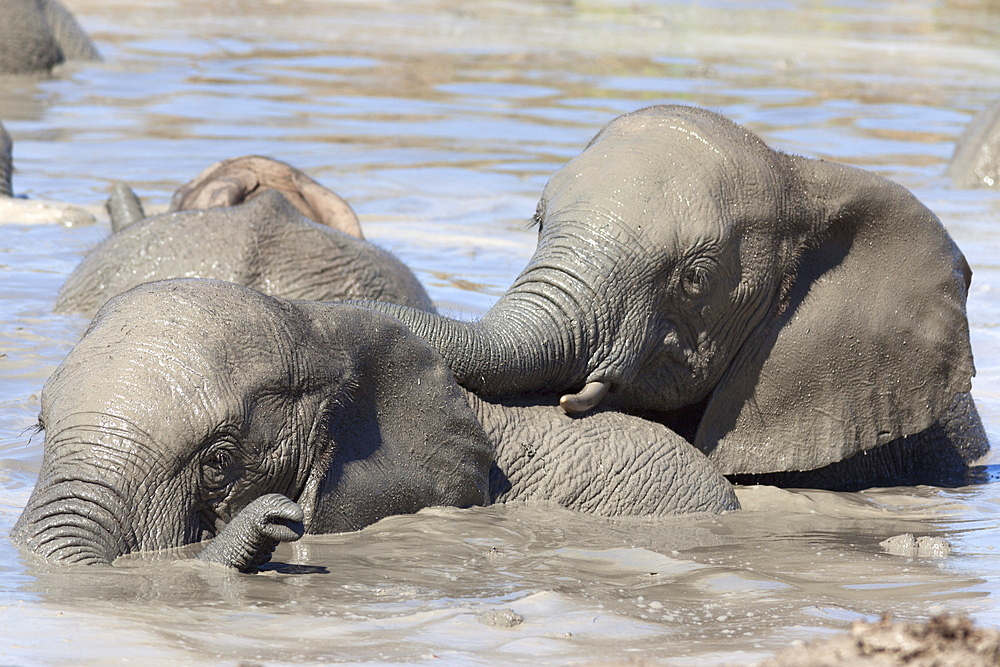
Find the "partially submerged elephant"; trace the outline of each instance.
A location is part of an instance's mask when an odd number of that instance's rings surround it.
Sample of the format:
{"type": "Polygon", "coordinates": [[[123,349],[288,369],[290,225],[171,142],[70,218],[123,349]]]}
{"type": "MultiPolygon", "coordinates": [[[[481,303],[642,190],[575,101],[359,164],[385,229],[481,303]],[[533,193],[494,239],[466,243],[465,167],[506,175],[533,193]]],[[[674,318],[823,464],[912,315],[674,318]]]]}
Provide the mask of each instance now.
{"type": "Polygon", "coordinates": [[[68,226],[93,224],[96,220],[91,213],[79,207],[58,202],[27,199],[13,196],[12,174],[14,170],[13,161],[13,140],[1,121],[0,123],[0,223],[35,224],[59,223],[68,226]]]}
{"type": "Polygon", "coordinates": [[[54,562],[106,564],[125,554],[165,549],[214,538],[201,552],[201,558],[248,570],[266,560],[275,544],[303,534],[356,530],[386,516],[434,505],[466,506],[513,500],[543,500],[594,513],[660,515],[700,511],[719,512],[739,507],[732,488],[699,451],[662,425],[608,410],[573,419],[554,406],[484,401],[459,387],[438,353],[393,318],[352,305],[282,300],[233,284],[208,280],[176,280],[143,285],[110,301],[44,387],[39,424],[46,434],[39,482],[12,533],[14,541],[54,562]]]}
{"type": "Polygon", "coordinates": [[[972,271],[938,219],[905,188],[863,170],[774,151],[751,132],[714,113],[689,106],[656,106],[618,117],[601,130],[585,150],[550,178],[537,209],[538,247],[516,282],[479,322],[465,322],[389,305],[371,305],[402,320],[443,354],[462,386],[489,396],[558,391],[568,412],[582,413],[601,403],[656,418],[686,436],[727,475],[782,474],[741,479],[843,488],[910,481],[962,469],[989,447],[969,392],[974,372],[965,304],[972,271]]]}
{"type": "Polygon", "coordinates": [[[978,113],[969,124],[956,143],[948,168],[948,174],[955,188],[1000,188],[1000,99],[978,113]]]}
{"type": "Polygon", "coordinates": [[[0,74],[24,74],[48,72],[55,66],[69,60],[99,60],[100,56],[90,39],[70,12],[57,0],[0,0],[0,74]]]}
{"type": "Polygon", "coordinates": [[[270,190],[277,190],[304,216],[316,222],[360,239],[363,235],[358,218],[346,201],[301,171],[281,161],[262,156],[249,155],[216,162],[205,169],[196,177],[176,191],[171,201],[169,212],[235,206],[270,190]]]}
{"type": "Polygon", "coordinates": [[[183,210],[146,218],[140,202],[129,189],[119,185],[108,202],[114,233],[90,252],[64,283],[55,305],[56,312],[92,314],[110,298],[142,283],[173,278],[196,277],[227,280],[278,296],[317,300],[366,299],[385,300],[430,312],[434,307],[422,285],[407,267],[390,253],[362,239],[356,216],[344,200],[295,169],[273,160],[253,156],[215,165],[178,192],[174,199],[174,207],[205,206],[205,210],[183,210]],[[261,164],[283,177],[280,184],[274,179],[256,181],[268,187],[249,187],[244,180],[230,188],[233,168],[241,179],[261,164]],[[289,199],[312,212],[319,222],[307,219],[289,199]],[[232,169],[220,174],[220,166],[232,169]],[[216,203],[235,204],[216,208],[216,203]]]}

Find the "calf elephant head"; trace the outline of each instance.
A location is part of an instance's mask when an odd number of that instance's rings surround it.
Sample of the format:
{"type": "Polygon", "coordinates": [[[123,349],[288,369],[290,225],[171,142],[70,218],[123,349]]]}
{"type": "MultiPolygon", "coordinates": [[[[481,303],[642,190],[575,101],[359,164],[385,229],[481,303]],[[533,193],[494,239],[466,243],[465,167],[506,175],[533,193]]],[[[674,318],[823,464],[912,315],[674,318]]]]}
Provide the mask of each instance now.
{"type": "MultiPolygon", "coordinates": [[[[263,498],[254,521],[302,520],[310,533],[358,529],[390,514],[412,512],[429,505],[486,504],[493,449],[440,355],[385,315],[373,323],[363,309],[339,305],[338,317],[313,317],[322,304],[278,300],[239,286],[216,281],[186,280],[147,284],[109,302],[43,389],[39,422],[46,435],[40,480],[11,537],[54,562],[109,563],[122,554],[181,546],[219,535],[245,509],[263,498]],[[275,493],[299,503],[301,516],[274,502],[275,493]]],[[[249,563],[254,555],[233,556],[231,548],[216,549],[209,559],[249,563]]]]}
{"type": "Polygon", "coordinates": [[[561,393],[567,410],[585,411],[601,401],[625,410],[653,413],[684,430],[728,474],[814,469],[929,427],[948,410],[957,394],[969,391],[973,367],[964,305],[971,274],[966,261],[935,216],[902,187],[863,170],[774,151],[749,131],[705,109],[659,105],[622,116],[609,123],[580,154],[550,178],[534,216],[539,228],[537,251],[512,286],[479,322],[468,323],[387,307],[441,351],[464,386],[496,396],[538,391],[561,393]]]}

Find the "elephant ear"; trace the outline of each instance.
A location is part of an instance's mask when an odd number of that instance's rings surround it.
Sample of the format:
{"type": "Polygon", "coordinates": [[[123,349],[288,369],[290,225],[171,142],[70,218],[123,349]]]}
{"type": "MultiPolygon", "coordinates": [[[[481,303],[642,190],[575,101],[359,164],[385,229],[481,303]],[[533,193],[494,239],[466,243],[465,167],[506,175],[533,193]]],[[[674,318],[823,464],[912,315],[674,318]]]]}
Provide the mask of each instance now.
{"type": "Polygon", "coordinates": [[[972,270],[935,215],[904,188],[868,172],[828,162],[788,156],[796,189],[789,196],[804,198],[805,219],[799,231],[800,251],[786,278],[785,298],[750,336],[708,401],[695,442],[726,474],[780,472],[814,469],[926,429],[947,412],[958,393],[969,392],[974,371],[965,306],[972,270]]]}
{"type": "Polygon", "coordinates": [[[299,303],[324,332],[326,363],[340,375],[334,382],[340,387],[328,403],[323,429],[329,444],[328,457],[306,491],[314,500],[303,505],[316,507],[314,515],[306,520],[311,532],[332,532],[359,529],[389,515],[409,513],[434,505],[458,506],[483,505],[489,503],[489,475],[493,462],[493,446],[441,355],[394,318],[364,308],[341,304],[299,303]]]}
{"type": "Polygon", "coordinates": [[[170,212],[234,206],[270,190],[277,190],[305,217],[359,239],[364,238],[358,218],[346,200],[297,169],[283,162],[267,157],[251,155],[221,161],[209,166],[191,181],[178,189],[172,197],[170,212]]]}

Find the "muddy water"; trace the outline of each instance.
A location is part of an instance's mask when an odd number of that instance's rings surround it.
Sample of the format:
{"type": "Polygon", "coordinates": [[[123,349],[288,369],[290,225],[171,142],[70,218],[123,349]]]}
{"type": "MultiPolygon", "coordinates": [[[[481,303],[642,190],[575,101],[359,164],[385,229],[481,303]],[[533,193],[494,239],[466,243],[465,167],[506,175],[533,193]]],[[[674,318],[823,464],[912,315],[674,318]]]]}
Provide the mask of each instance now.
{"type": "MultiPolygon", "coordinates": [[[[612,116],[654,102],[692,103],[722,111],[783,149],[871,168],[910,187],[943,219],[976,270],[969,308],[978,372],[973,390],[994,444],[1000,436],[1000,193],[950,190],[943,169],[962,126],[1000,91],[1000,12],[988,0],[892,2],[613,2],[320,2],[67,0],[107,57],[102,65],[66,68],[53,80],[0,81],[0,115],[15,138],[16,191],[33,197],[71,201],[98,211],[112,179],[128,179],[154,210],[165,205],[174,188],[216,159],[251,153],[271,155],[299,166],[352,201],[369,237],[409,262],[443,309],[464,318],[481,313],[504,290],[533,249],[526,225],[546,178],[612,116]]],[[[0,539],[0,663],[80,663],[140,659],[154,663],[579,663],[636,657],[676,665],[747,664],[794,640],[817,637],[888,610],[905,619],[940,610],[965,610],[984,622],[1000,626],[1000,542],[995,531],[1000,485],[989,483],[957,489],[894,488],[852,494],[741,488],[743,511],[720,517],[606,520],[541,506],[435,510],[389,519],[358,533],[310,538],[278,550],[275,570],[249,577],[170,561],[74,574],[30,568],[4,537],[0,539]],[[944,537],[953,549],[944,559],[886,554],[878,542],[903,532],[944,537]]],[[[32,433],[41,385],[84,330],[84,319],[50,314],[57,288],[85,250],[109,233],[104,221],[90,227],[6,225],[0,231],[0,533],[5,536],[28,498],[41,458],[41,437],[32,433]]],[[[989,473],[1000,461],[996,452],[985,461],[989,473]]]]}

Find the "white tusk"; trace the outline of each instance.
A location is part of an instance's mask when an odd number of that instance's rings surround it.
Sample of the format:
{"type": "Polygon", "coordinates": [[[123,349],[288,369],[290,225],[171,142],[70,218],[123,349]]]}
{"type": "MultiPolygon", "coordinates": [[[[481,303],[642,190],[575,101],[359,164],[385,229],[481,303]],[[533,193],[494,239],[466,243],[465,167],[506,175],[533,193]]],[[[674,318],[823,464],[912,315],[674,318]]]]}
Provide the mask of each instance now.
{"type": "Polygon", "coordinates": [[[578,393],[563,395],[560,399],[560,405],[567,414],[581,414],[589,411],[598,405],[604,398],[608,392],[610,387],[609,383],[602,381],[593,381],[586,384],[584,388],[578,393]]]}

